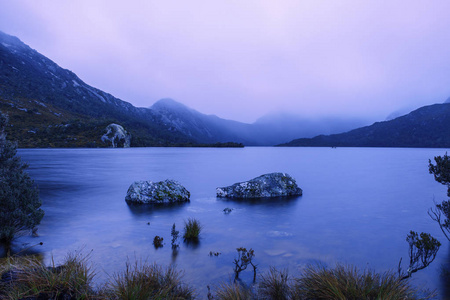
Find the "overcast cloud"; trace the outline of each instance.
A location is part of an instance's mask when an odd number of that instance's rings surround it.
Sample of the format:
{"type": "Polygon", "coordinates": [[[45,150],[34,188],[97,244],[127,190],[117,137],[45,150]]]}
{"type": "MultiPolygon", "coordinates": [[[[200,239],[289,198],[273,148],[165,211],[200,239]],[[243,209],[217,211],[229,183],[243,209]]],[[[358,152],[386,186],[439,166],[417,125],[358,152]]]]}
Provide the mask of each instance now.
{"type": "Polygon", "coordinates": [[[358,117],[381,121],[393,111],[442,102],[450,95],[450,1],[302,1],[266,0],[188,1],[106,1],[84,0],[70,1],[0,0],[0,30],[17,37],[64,68],[72,70],[85,82],[137,106],[148,107],[161,98],[170,97],[202,112],[251,123],[262,115],[277,111],[286,111],[306,116],[325,116],[358,117]]]}

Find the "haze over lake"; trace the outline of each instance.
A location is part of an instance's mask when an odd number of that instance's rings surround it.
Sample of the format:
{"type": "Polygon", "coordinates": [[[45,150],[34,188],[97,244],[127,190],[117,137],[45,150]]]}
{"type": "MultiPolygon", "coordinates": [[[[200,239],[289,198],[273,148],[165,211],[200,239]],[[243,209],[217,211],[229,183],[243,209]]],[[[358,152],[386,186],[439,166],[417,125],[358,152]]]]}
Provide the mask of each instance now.
{"type": "MultiPolygon", "coordinates": [[[[19,154],[30,166],[28,172],[40,187],[40,194],[46,214],[39,227],[39,238],[21,237],[15,243],[16,250],[28,243],[33,244],[42,241],[44,245],[33,249],[44,254],[47,262],[53,257],[58,262],[71,250],[93,251],[91,255],[98,272],[98,282],[102,282],[115,272],[124,269],[126,260],[143,259],[166,266],[173,264],[185,271],[185,281],[195,287],[202,298],[206,296],[206,285],[213,285],[233,277],[233,261],[238,247],[254,248],[259,274],[268,270],[270,266],[289,269],[291,274],[296,274],[308,264],[320,263],[332,266],[337,262],[352,264],[362,269],[371,268],[377,271],[396,270],[400,258],[408,260],[408,245],[405,239],[410,230],[430,233],[443,243],[435,261],[426,269],[413,275],[412,282],[418,286],[437,290],[441,296],[446,293],[440,275],[441,265],[450,263],[448,243],[435,222],[426,214],[435,199],[438,203],[446,198],[446,187],[435,182],[433,176],[428,173],[428,159],[444,154],[446,149],[350,148],[279,148],[247,147],[234,149],[190,148],[69,149],[20,149],[19,154]],[[285,172],[294,177],[303,191],[303,196],[284,200],[256,201],[234,201],[215,198],[215,188],[250,179],[269,172],[285,172]],[[177,180],[191,192],[191,203],[174,206],[152,207],[127,205],[124,199],[129,185],[136,180],[160,181],[168,178],[177,180]],[[182,242],[177,255],[173,255],[170,243],[170,232],[173,222],[181,232],[184,222],[189,216],[200,220],[204,227],[199,245],[189,245],[182,242]],[[165,246],[157,251],[152,244],[155,234],[164,237],[165,246]],[[209,251],[222,253],[217,257],[209,257],[209,251]],[[227,207],[234,209],[229,215],[222,211],[227,207]]],[[[241,280],[251,285],[252,272],[248,270],[242,273],[241,280]]]]}

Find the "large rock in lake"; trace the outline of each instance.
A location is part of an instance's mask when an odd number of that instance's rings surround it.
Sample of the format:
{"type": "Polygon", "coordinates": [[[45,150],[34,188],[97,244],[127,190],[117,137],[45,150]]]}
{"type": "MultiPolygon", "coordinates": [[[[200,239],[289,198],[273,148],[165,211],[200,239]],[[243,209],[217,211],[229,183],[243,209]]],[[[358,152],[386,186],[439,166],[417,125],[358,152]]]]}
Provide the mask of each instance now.
{"type": "Polygon", "coordinates": [[[158,182],[146,181],[137,181],[132,184],[129,188],[125,197],[125,201],[130,204],[161,204],[181,202],[185,202],[189,201],[190,196],[190,192],[186,188],[176,181],[170,179],[158,182]]]}
{"type": "Polygon", "coordinates": [[[227,187],[220,187],[216,189],[217,197],[236,198],[242,199],[251,198],[265,198],[278,197],[297,196],[302,195],[302,189],[299,188],[295,180],[289,175],[285,173],[270,173],[255,178],[245,182],[236,183],[227,187]]]}

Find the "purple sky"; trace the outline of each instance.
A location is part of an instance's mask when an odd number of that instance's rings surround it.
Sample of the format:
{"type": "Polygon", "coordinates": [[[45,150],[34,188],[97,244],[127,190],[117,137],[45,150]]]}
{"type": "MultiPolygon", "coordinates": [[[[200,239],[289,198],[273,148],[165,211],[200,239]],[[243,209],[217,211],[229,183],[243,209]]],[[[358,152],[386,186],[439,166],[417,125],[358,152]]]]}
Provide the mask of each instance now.
{"type": "Polygon", "coordinates": [[[282,0],[172,1],[107,1],[88,0],[66,1],[0,0],[0,30],[17,37],[64,68],[72,70],[85,82],[137,106],[148,107],[161,98],[170,97],[202,112],[240,121],[251,122],[270,112],[285,111],[305,116],[324,116],[359,117],[371,120],[384,120],[391,112],[442,102],[450,96],[450,1],[359,1],[282,0]]]}

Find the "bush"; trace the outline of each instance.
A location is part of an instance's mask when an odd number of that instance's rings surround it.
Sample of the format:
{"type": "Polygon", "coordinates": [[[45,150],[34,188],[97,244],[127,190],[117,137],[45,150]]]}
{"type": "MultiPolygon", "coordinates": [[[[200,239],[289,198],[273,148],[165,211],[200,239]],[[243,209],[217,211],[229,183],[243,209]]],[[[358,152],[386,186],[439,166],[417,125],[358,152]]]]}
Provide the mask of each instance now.
{"type": "Polygon", "coordinates": [[[334,269],[330,269],[320,266],[310,266],[303,272],[303,276],[294,280],[293,295],[293,299],[418,299],[416,296],[416,290],[411,287],[407,281],[401,280],[393,273],[388,272],[381,274],[368,270],[361,273],[355,267],[338,265],[334,269]]]}
{"type": "Polygon", "coordinates": [[[114,275],[108,289],[108,294],[110,299],[132,299],[136,300],[159,299],[194,299],[193,290],[183,285],[180,280],[182,276],[174,268],[170,267],[165,270],[155,264],[151,265],[137,262],[133,265],[127,262],[125,271],[114,275]]]}
{"type": "Polygon", "coordinates": [[[155,236],[153,240],[153,244],[156,249],[163,247],[163,238],[159,236],[155,236]]]}
{"type": "Polygon", "coordinates": [[[16,144],[6,140],[5,130],[8,123],[8,118],[0,112],[0,243],[5,244],[8,248],[16,235],[22,231],[34,229],[40,222],[44,215],[39,198],[37,189],[33,181],[25,171],[28,166],[24,163],[16,156],[17,148],[16,144]]]}
{"type": "MultiPolygon", "coordinates": [[[[447,196],[450,197],[450,158],[446,153],[442,158],[441,156],[433,157],[436,163],[434,166],[430,159],[429,162],[429,172],[434,175],[435,180],[440,183],[447,186],[447,196]]],[[[429,209],[428,213],[432,219],[438,223],[442,231],[448,240],[450,241],[450,200],[444,200],[441,204],[435,203],[435,207],[429,209]]]]}
{"type": "Polygon", "coordinates": [[[184,239],[189,241],[192,240],[198,240],[202,227],[199,221],[193,218],[189,218],[185,223],[184,232],[184,236],[183,234],[184,239]]]}

